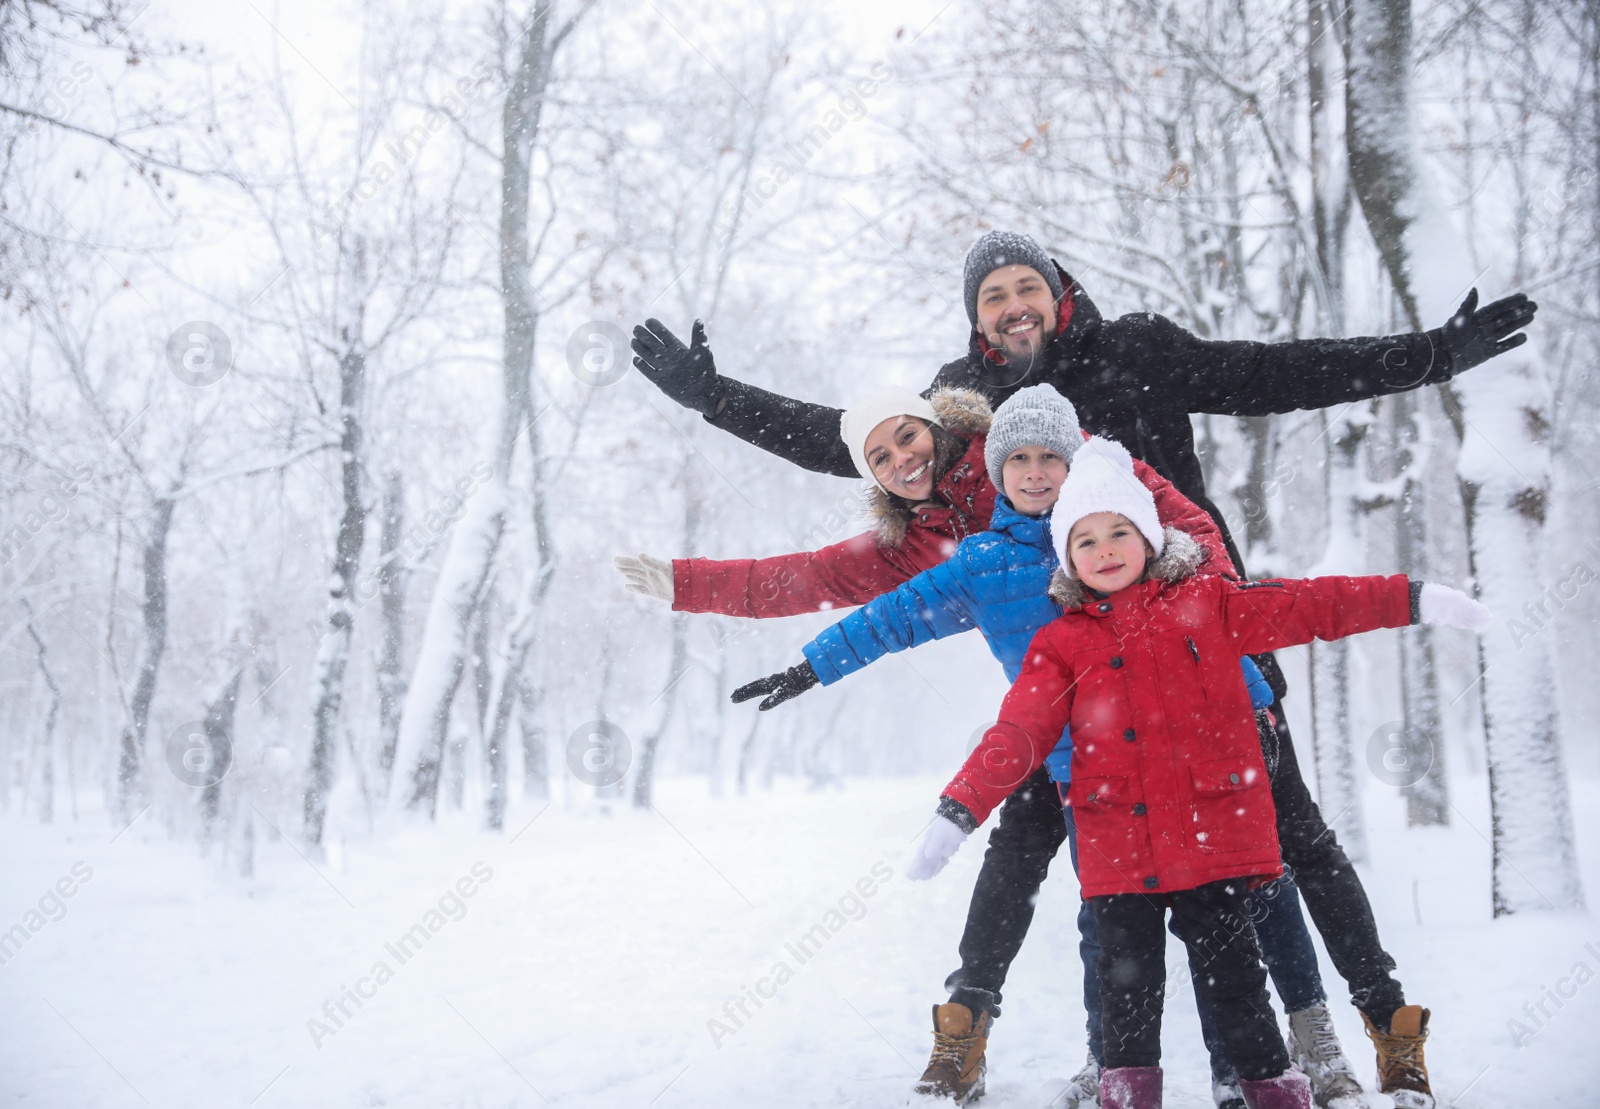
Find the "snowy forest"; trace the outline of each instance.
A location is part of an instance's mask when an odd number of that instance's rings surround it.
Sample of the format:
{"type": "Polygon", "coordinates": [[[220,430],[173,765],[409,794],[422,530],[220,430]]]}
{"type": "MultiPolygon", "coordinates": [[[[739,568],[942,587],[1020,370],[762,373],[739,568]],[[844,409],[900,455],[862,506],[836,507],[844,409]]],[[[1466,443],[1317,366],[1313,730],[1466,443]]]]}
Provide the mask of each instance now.
{"type": "MultiPolygon", "coordinates": [[[[1600,597],[1600,123],[1600,4],[1593,0],[1129,0],[1121,3],[463,0],[351,4],[0,0],[0,1105],[911,1105],[984,850],[972,842],[926,887],[902,876],[947,781],[995,718],[1009,685],[977,634],[927,646],[768,712],[729,700],[735,687],[790,666],[840,611],[763,620],[682,612],[626,589],[614,556],[748,558],[817,549],[863,532],[868,481],[815,474],[739,440],[663,394],[631,364],[634,326],[656,318],[685,340],[701,320],[720,374],[798,399],[844,408],[889,383],[920,391],[968,345],[962,263],[987,230],[1031,234],[1110,319],[1152,312],[1203,339],[1281,341],[1439,329],[1475,287],[1484,303],[1522,292],[1539,305],[1525,344],[1447,382],[1320,410],[1191,417],[1204,481],[1253,578],[1397,573],[1466,590],[1494,613],[1487,633],[1421,626],[1281,651],[1287,714],[1306,781],[1365,883],[1408,997],[1433,1010],[1428,1062],[1439,1107],[1600,1105],[1600,931],[1586,907],[1600,888],[1600,597]]],[[[1062,1106],[1063,1081],[1083,1064],[1077,885],[1064,862],[1046,883],[989,1044],[987,1105],[1062,1106]]],[[[1167,1104],[1213,1105],[1181,944],[1167,943],[1167,1104]]],[[[1361,1017],[1323,954],[1330,1009],[1374,1109],[1385,1109],[1361,1017]]]]}

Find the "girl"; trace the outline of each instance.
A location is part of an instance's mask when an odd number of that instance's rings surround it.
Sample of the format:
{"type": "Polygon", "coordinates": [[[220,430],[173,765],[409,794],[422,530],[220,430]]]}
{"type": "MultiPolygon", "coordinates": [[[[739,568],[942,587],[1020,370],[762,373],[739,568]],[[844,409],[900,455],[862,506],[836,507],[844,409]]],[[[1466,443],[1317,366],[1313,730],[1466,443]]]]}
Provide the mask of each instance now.
{"type": "Polygon", "coordinates": [[[1164,979],[1162,927],[1168,908],[1188,938],[1197,994],[1218,1014],[1223,1041],[1250,1109],[1310,1109],[1310,1084],[1292,1068],[1266,996],[1257,938],[1248,926],[1247,891],[1282,874],[1271,795],[1252,710],[1237,669],[1241,655],[1419,621],[1486,629],[1488,610],[1456,590],[1389,577],[1242,582],[1195,576],[1192,551],[1163,531],[1147,495],[1131,479],[1132,461],[1118,444],[1097,438],[1080,448],[1051,518],[1061,566],[1051,590],[1066,612],[1036,635],[999,718],[945,790],[911,876],[936,874],[991,809],[1047,758],[1069,724],[1073,741],[1070,795],[1079,838],[1079,876],[1098,931],[1105,1060],[1100,1087],[1102,1109],[1155,1109],[1161,1104],[1160,1021],[1164,979]]]}

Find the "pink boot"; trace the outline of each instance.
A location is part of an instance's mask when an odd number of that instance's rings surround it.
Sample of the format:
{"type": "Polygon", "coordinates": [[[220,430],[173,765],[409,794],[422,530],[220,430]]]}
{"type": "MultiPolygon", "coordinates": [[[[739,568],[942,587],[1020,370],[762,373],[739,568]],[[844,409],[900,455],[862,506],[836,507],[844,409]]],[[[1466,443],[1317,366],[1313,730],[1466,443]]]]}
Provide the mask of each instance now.
{"type": "Polygon", "coordinates": [[[1100,1109],[1162,1109],[1163,1073],[1161,1067],[1122,1067],[1103,1069],[1100,1073],[1100,1109]]]}
{"type": "Polygon", "coordinates": [[[1251,1109],[1313,1109],[1310,1082],[1304,1074],[1292,1067],[1275,1078],[1259,1080],[1240,1080],[1240,1087],[1247,1106],[1251,1109]]]}

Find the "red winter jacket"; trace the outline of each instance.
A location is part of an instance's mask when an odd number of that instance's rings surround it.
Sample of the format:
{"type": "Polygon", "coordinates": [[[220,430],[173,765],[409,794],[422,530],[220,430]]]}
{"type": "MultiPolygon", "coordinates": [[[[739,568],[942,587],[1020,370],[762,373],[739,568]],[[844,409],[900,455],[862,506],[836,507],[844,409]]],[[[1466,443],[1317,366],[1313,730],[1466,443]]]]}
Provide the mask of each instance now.
{"type": "MultiPolygon", "coordinates": [[[[970,440],[964,456],[937,482],[933,496],[949,507],[922,507],[908,518],[882,518],[874,530],[817,550],[761,559],[673,559],[674,610],[760,618],[778,617],[861,605],[947,560],[963,537],[988,529],[996,494],[984,458],[988,416],[987,404],[983,404],[981,420],[963,426],[948,409],[940,411],[949,430],[970,440]]],[[[1153,494],[1161,523],[1192,535],[1208,555],[1207,572],[1238,576],[1215,521],[1149,466],[1135,460],[1135,474],[1153,494]]],[[[888,498],[878,497],[880,509],[888,498]]]]}
{"type": "MultiPolygon", "coordinates": [[[[1079,873],[1083,896],[1182,890],[1225,878],[1272,878],[1281,872],[1274,808],[1249,698],[1239,674],[1240,656],[1411,622],[1410,590],[1405,576],[1235,582],[1213,576],[1138,582],[1105,599],[1061,597],[1059,574],[1051,593],[1069,602],[1069,610],[1035,635],[1027,661],[1002,706],[999,718],[943,793],[981,822],[1021,781],[1042,764],[1069,723],[1074,744],[1069,797],[1077,826],[1079,873]]],[[[1167,552],[1151,568],[1162,574],[1167,552]]]]}

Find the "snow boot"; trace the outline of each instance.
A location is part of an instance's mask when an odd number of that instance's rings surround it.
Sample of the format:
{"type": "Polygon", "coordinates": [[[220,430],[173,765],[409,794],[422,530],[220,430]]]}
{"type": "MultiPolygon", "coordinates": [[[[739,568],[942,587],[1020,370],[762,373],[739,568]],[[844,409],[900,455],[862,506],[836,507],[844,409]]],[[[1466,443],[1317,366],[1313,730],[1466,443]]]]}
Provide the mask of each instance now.
{"type": "Polygon", "coordinates": [[[1162,1109],[1163,1070],[1157,1067],[1132,1067],[1106,1068],[1100,1071],[1100,1109],[1162,1109]]]}
{"type": "Polygon", "coordinates": [[[1068,1081],[1048,1102],[1048,1109],[1100,1109],[1100,1069],[1091,1053],[1084,1067],[1068,1081]]]}
{"type": "Polygon", "coordinates": [[[1380,1091],[1391,1096],[1397,1109],[1435,1109],[1436,1102],[1433,1096],[1425,1063],[1423,1047],[1428,1035],[1429,1010],[1417,1005],[1406,1005],[1394,1012],[1387,1031],[1378,1029],[1369,1017],[1363,1014],[1367,1033],[1377,1049],[1377,1067],[1380,1091]]]}
{"type": "Polygon", "coordinates": [[[1288,1049],[1292,1061],[1311,1082],[1313,1098],[1319,1109],[1370,1109],[1370,1104],[1339,1041],[1329,1012],[1325,1004],[1318,1004],[1289,1015],[1288,1049]]]}
{"type": "Polygon", "coordinates": [[[1240,1080],[1240,1088],[1245,1102],[1249,1109],[1312,1109],[1311,1085],[1306,1076],[1291,1066],[1288,1070],[1274,1078],[1258,1080],[1240,1080]]]}
{"type": "Polygon", "coordinates": [[[949,1098],[962,1106],[974,1101],[984,1094],[986,1067],[985,1053],[987,1036],[994,1018],[987,1012],[974,1013],[968,1006],[954,1003],[932,1006],[935,1043],[929,1063],[914,1090],[918,1094],[949,1098]]]}
{"type": "Polygon", "coordinates": [[[1216,1109],[1248,1109],[1239,1085],[1239,1081],[1236,1074],[1231,1077],[1220,1079],[1214,1076],[1212,1080],[1212,1096],[1216,1109]]]}

